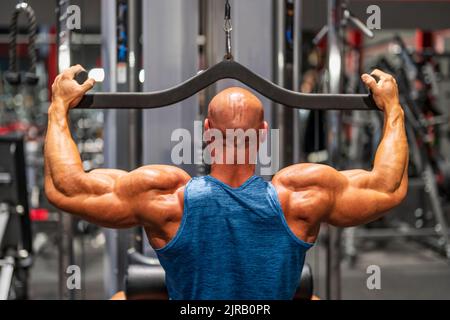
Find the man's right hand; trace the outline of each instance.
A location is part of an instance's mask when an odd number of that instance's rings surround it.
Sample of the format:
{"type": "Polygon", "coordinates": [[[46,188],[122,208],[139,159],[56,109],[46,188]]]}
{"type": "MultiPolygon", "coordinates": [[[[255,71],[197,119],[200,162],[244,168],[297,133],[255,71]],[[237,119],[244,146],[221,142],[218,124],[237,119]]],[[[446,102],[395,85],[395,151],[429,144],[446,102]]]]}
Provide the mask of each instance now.
{"type": "Polygon", "coordinates": [[[394,107],[398,107],[400,106],[398,90],[397,84],[395,79],[391,75],[376,69],[370,74],[364,74],[360,77],[364,83],[372,92],[374,100],[378,107],[383,111],[388,112],[394,107]],[[378,83],[373,76],[377,77],[379,79],[378,83]]]}

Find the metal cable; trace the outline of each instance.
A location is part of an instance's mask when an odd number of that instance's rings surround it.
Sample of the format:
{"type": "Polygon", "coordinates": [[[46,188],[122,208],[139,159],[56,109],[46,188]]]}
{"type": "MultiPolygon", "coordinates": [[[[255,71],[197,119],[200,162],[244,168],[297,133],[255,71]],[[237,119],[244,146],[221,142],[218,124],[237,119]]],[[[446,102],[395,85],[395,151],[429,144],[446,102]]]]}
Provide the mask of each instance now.
{"type": "Polygon", "coordinates": [[[224,21],[225,19],[224,29],[226,36],[226,50],[225,59],[230,60],[233,58],[232,55],[231,50],[232,52],[231,37],[232,26],[231,21],[231,6],[229,2],[229,0],[227,0],[225,6],[225,16],[224,21]]]}

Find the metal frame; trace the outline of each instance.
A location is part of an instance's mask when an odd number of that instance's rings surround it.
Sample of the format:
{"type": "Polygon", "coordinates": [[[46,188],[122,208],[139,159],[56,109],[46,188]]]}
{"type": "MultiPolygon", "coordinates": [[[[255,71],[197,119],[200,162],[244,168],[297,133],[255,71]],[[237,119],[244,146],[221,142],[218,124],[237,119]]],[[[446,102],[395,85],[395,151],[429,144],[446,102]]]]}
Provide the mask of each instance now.
{"type": "Polygon", "coordinates": [[[9,205],[6,203],[0,203],[0,248],[2,243],[4,235],[6,231],[6,228],[8,224],[10,214],[9,209],[9,205]]]}
{"type": "MultiPolygon", "coordinates": [[[[113,92],[117,91],[117,27],[116,23],[117,17],[116,0],[101,0],[101,32],[102,54],[102,66],[105,71],[105,78],[103,82],[104,91],[113,92]]],[[[104,282],[105,298],[109,298],[119,291],[120,284],[118,279],[119,267],[118,230],[103,228],[105,239],[104,272],[103,278],[104,282]]],[[[120,137],[117,122],[120,117],[117,110],[105,110],[104,145],[105,166],[114,168],[118,168],[118,154],[120,145],[117,143],[120,137]]]]}
{"type": "Polygon", "coordinates": [[[13,257],[8,256],[4,259],[0,260],[0,300],[8,300],[8,299],[13,277],[15,264],[14,259],[13,257]]]}
{"type": "MultiPolygon", "coordinates": [[[[356,238],[383,238],[414,237],[437,237],[442,236],[435,230],[437,229],[429,227],[427,228],[420,228],[420,229],[409,227],[401,227],[396,228],[388,228],[366,229],[356,229],[353,236],[356,238]]],[[[450,235],[450,230],[447,230],[447,234],[450,235]]]]}
{"type": "MultiPolygon", "coordinates": [[[[439,241],[431,241],[434,248],[443,249],[447,259],[450,259],[450,240],[448,224],[441,201],[435,174],[432,165],[432,160],[424,148],[421,148],[416,137],[421,137],[422,142],[426,139],[421,117],[418,113],[413,98],[409,96],[400,96],[401,103],[404,107],[406,129],[411,153],[410,160],[421,174],[420,178],[423,182],[424,196],[431,208],[435,220],[436,226],[433,232],[413,229],[405,233],[403,229],[399,232],[397,227],[388,227],[378,231],[373,229],[367,234],[370,238],[374,233],[380,238],[383,234],[389,236],[393,233],[397,232],[397,236],[408,236],[413,235],[424,236],[435,236],[440,237],[439,241]]],[[[403,40],[398,35],[394,37],[378,41],[377,45],[393,42],[397,44],[401,47],[400,55],[407,70],[406,73],[410,82],[417,77],[417,69],[403,40]]],[[[411,93],[409,88],[400,80],[399,85],[401,92],[409,92],[413,97],[414,92],[411,93]]],[[[394,72],[394,68],[384,61],[382,69],[394,72]]],[[[356,254],[355,244],[353,244],[346,249],[354,255],[356,254]]],[[[356,228],[354,232],[363,235],[367,233],[356,228]]]]}
{"type": "MultiPolygon", "coordinates": [[[[294,0],[294,37],[293,60],[293,91],[299,91],[300,89],[302,74],[302,43],[303,39],[302,30],[302,10],[303,0],[294,0]]],[[[304,133],[301,127],[301,118],[300,111],[295,111],[293,115],[293,163],[299,163],[301,159],[301,148],[302,138],[304,133]]]]}
{"type": "MultiPolygon", "coordinates": [[[[13,276],[15,263],[13,257],[7,256],[0,260],[0,300],[8,300],[9,293],[10,291],[12,278],[13,276]]],[[[8,224],[10,213],[9,205],[5,203],[0,203],[0,247],[8,224]]]]}
{"type": "Polygon", "coordinates": [[[2,172],[4,177],[0,183],[0,206],[0,251],[5,255],[0,258],[0,300],[7,300],[11,289],[13,276],[16,268],[21,268],[25,269],[31,266],[32,261],[32,246],[30,221],[28,213],[29,209],[28,203],[24,148],[23,135],[14,135],[10,136],[0,137],[0,142],[4,143],[9,149],[9,154],[4,156],[8,164],[2,163],[6,172],[2,172]]]}
{"type": "MultiPolygon", "coordinates": [[[[341,29],[342,12],[341,7],[343,0],[328,0],[328,5],[327,12],[328,16],[327,25],[327,40],[328,60],[327,65],[329,81],[329,92],[334,93],[339,93],[343,91],[343,68],[344,66],[343,49],[340,44],[340,40],[342,36],[341,29]]],[[[327,259],[326,294],[327,299],[337,300],[341,298],[341,229],[328,225],[327,259]]],[[[329,155],[329,163],[339,168],[340,164],[339,154],[340,146],[340,142],[341,114],[337,111],[327,113],[327,147],[329,155]]]]}
{"type": "MultiPolygon", "coordinates": [[[[59,299],[75,299],[75,292],[72,290],[68,290],[66,283],[68,275],[66,272],[68,266],[73,265],[75,261],[73,243],[73,218],[71,215],[59,212],[60,223],[58,248],[59,254],[58,268],[59,284],[59,299]]],[[[66,21],[67,17],[67,9],[70,4],[70,0],[56,0],[57,34],[57,45],[58,51],[57,58],[57,62],[59,73],[70,66],[71,62],[70,43],[70,36],[71,32],[67,27],[66,21]]]]}
{"type": "MultiPolygon", "coordinates": [[[[141,1],[135,0],[128,0],[128,61],[127,65],[128,71],[128,86],[129,92],[135,92],[140,91],[138,62],[141,61],[142,52],[139,41],[139,36],[142,32],[141,27],[142,25],[140,11],[141,13],[141,1]]],[[[129,157],[130,171],[142,165],[142,111],[133,109],[129,111],[129,142],[128,146],[129,150],[129,157]]],[[[144,250],[143,243],[143,227],[136,227],[134,234],[135,247],[141,252],[144,250]]]]}
{"type": "MultiPolygon", "coordinates": [[[[286,18],[286,0],[274,0],[273,4],[274,18],[273,24],[274,26],[273,36],[274,52],[274,69],[273,73],[274,79],[274,83],[280,87],[285,87],[286,83],[286,50],[285,52],[286,44],[285,38],[286,18]]],[[[284,167],[287,165],[288,159],[286,144],[288,140],[288,135],[289,125],[285,124],[286,113],[286,109],[278,103],[272,103],[273,125],[274,129],[279,129],[279,140],[285,142],[283,143],[279,143],[279,166],[284,167]]]]}

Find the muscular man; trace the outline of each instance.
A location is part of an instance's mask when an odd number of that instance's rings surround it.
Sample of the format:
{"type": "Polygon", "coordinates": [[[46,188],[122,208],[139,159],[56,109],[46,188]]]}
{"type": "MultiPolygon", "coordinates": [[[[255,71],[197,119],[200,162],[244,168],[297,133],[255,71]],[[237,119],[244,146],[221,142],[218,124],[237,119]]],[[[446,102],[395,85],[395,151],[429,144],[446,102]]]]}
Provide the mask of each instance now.
{"type": "MultiPolygon", "coordinates": [[[[245,163],[222,161],[233,148],[249,148],[248,142],[227,144],[213,152],[214,159],[209,176],[192,178],[184,171],[172,166],[162,165],[148,165],[131,172],[109,169],[103,169],[84,172],[78,151],[69,131],[68,112],[95,83],[90,79],[80,86],[73,79],[75,74],[83,69],[76,65],[57,77],[53,86],[52,102],[49,108],[49,118],[45,149],[45,188],[48,199],[56,206],[93,223],[110,228],[127,228],[142,225],[166,272],[166,282],[171,299],[292,299],[302,268],[306,251],[314,244],[322,222],[342,227],[364,224],[379,218],[388,210],[399,204],[405,196],[407,189],[408,148],[404,125],[404,115],[399,103],[396,82],[391,76],[378,70],[373,71],[372,75],[364,74],[361,79],[371,90],[378,107],[384,111],[384,133],[371,171],[360,170],[338,171],[329,166],[317,164],[298,164],[282,169],[269,183],[254,175],[255,166],[246,152],[245,163]]],[[[248,91],[238,88],[230,88],[218,94],[211,102],[204,130],[226,133],[228,129],[258,129],[258,142],[263,140],[267,129],[261,102],[248,91]]]]}

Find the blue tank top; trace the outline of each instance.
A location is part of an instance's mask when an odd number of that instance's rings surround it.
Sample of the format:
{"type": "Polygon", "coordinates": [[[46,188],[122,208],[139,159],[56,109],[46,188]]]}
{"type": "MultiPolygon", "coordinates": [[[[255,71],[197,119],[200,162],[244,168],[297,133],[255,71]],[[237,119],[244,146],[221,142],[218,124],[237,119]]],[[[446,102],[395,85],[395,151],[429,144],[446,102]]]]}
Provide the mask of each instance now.
{"type": "Polygon", "coordinates": [[[306,252],[312,245],[301,240],[290,230],[284,216],[274,186],[259,177],[253,176],[238,188],[233,188],[210,176],[192,178],[185,188],[184,199],[184,210],[180,226],[174,238],[164,247],[156,251],[161,264],[166,273],[166,284],[170,298],[176,300],[285,300],[292,299],[298,286],[306,252]]]}

